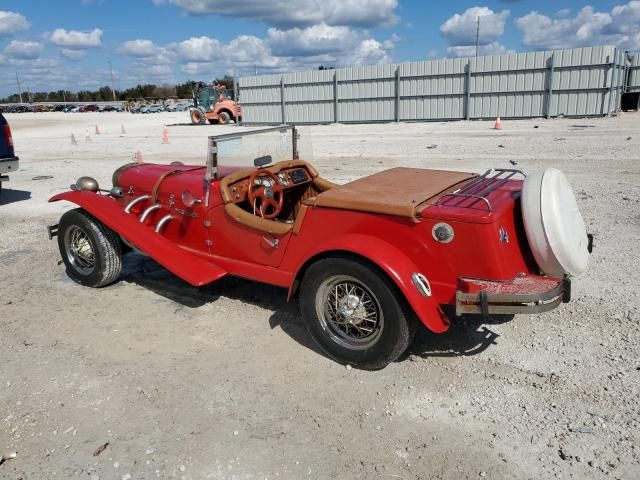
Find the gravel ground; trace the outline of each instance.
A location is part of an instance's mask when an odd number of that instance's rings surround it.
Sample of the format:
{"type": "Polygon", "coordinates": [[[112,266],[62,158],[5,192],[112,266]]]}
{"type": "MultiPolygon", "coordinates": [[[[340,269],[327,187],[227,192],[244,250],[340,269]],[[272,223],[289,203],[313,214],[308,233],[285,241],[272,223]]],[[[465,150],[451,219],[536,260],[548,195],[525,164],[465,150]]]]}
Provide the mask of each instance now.
{"type": "Polygon", "coordinates": [[[55,242],[48,241],[45,230],[70,205],[45,203],[48,197],[67,188],[79,175],[89,174],[108,187],[112,171],[140,149],[146,161],[204,162],[207,133],[232,131],[234,126],[187,126],[187,114],[39,114],[8,115],[21,164],[0,198],[0,438],[0,454],[17,456],[0,461],[0,479],[123,479],[171,478],[190,479],[453,479],[640,478],[640,328],[639,324],[640,186],[638,113],[603,119],[574,119],[503,122],[503,131],[491,130],[491,122],[470,122],[311,127],[316,167],[329,179],[341,182],[397,165],[480,171],[513,164],[527,172],[550,166],[561,168],[571,180],[589,231],[595,233],[595,249],[588,272],[574,281],[573,301],[548,314],[485,324],[458,320],[444,336],[421,331],[406,357],[377,373],[348,369],[320,355],[304,328],[296,303],[286,304],[284,290],[229,277],[204,288],[192,288],[150,260],[133,253],[127,255],[121,282],[99,291],[80,287],[66,278],[55,242]],[[161,144],[162,125],[169,124],[170,144],[161,144]]]}

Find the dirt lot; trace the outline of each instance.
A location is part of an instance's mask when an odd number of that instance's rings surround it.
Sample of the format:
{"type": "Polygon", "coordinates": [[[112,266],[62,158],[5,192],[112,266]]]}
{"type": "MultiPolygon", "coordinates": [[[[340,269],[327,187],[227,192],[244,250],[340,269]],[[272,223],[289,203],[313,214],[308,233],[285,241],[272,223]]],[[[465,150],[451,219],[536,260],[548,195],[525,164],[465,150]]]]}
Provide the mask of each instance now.
{"type": "Polygon", "coordinates": [[[21,164],[0,199],[0,454],[18,453],[0,464],[0,479],[132,479],[163,478],[198,479],[309,479],[640,478],[640,323],[638,291],[640,246],[640,114],[628,114],[608,119],[576,119],[505,122],[503,131],[492,130],[490,122],[311,127],[316,167],[329,179],[340,182],[397,165],[482,171],[491,166],[510,167],[509,159],[526,172],[553,165],[567,172],[590,232],[595,233],[595,249],[588,273],[574,281],[574,301],[549,314],[499,323],[456,322],[448,334],[437,336],[421,330],[408,356],[379,372],[351,371],[320,354],[305,331],[296,303],[286,304],[283,290],[232,278],[201,289],[188,286],[148,259],[133,253],[125,257],[126,270],[119,283],[99,291],[80,287],[66,278],[55,242],[47,240],[45,226],[55,223],[69,205],[45,203],[48,197],[67,188],[79,175],[90,174],[109,187],[111,172],[140,149],[146,162],[204,162],[207,134],[233,130],[235,126],[187,126],[187,114],[8,114],[21,164]],[[162,125],[169,124],[170,144],[161,144],[162,125]],[[88,128],[92,141],[83,138],[88,128]]]}

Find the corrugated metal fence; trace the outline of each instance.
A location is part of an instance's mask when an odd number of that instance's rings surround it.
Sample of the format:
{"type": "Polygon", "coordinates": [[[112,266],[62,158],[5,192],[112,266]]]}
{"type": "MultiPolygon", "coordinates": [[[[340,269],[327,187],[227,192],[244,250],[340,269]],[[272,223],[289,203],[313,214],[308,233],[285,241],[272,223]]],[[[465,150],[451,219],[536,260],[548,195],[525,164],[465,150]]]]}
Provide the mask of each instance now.
{"type": "Polygon", "coordinates": [[[628,91],[633,92],[640,92],[640,52],[632,52],[631,55],[631,61],[629,66],[628,81],[628,91]]]}
{"type": "MultiPolygon", "coordinates": [[[[601,46],[537,52],[366,66],[356,66],[338,69],[245,77],[239,79],[237,88],[243,111],[243,122],[251,124],[296,124],[346,122],[368,123],[373,122],[449,120],[504,117],[511,118],[606,115],[617,110],[628,73],[636,79],[636,88],[640,88],[640,71],[632,68],[625,53],[611,46],[601,46]]],[[[638,66],[638,54],[633,63],[638,66]]]]}

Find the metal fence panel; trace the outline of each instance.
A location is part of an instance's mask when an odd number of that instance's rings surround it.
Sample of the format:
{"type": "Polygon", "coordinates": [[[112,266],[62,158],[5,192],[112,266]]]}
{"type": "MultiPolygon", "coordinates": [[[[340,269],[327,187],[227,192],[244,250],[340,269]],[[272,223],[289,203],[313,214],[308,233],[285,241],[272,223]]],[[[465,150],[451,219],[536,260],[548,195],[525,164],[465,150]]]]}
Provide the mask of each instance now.
{"type": "Polygon", "coordinates": [[[640,51],[636,52],[631,52],[632,59],[629,66],[628,83],[628,91],[632,92],[636,92],[640,91],[640,51]]]}
{"type": "Polygon", "coordinates": [[[239,93],[244,123],[308,123],[448,120],[503,117],[514,118],[605,115],[618,109],[623,88],[640,90],[640,60],[637,54],[629,65],[624,54],[610,45],[560,50],[464,58],[456,58],[394,64],[355,66],[338,69],[246,77],[238,79],[239,93]]]}

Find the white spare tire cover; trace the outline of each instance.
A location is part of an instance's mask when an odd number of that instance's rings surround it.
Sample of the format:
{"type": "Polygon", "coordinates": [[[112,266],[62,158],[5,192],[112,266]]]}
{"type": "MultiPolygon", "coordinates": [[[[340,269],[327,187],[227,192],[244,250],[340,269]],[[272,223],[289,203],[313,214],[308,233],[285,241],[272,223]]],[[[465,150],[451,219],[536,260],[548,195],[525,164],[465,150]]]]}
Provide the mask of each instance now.
{"type": "Polygon", "coordinates": [[[521,202],[524,226],[528,242],[538,267],[548,276],[560,277],[565,274],[579,275],[586,270],[589,256],[587,235],[585,225],[569,182],[561,171],[553,168],[547,168],[546,170],[532,174],[525,179],[522,191],[521,202]]]}

